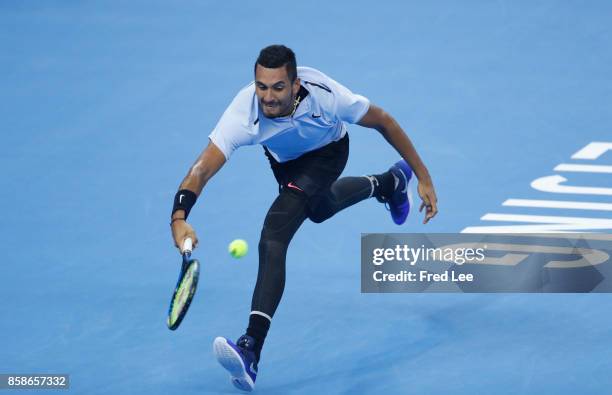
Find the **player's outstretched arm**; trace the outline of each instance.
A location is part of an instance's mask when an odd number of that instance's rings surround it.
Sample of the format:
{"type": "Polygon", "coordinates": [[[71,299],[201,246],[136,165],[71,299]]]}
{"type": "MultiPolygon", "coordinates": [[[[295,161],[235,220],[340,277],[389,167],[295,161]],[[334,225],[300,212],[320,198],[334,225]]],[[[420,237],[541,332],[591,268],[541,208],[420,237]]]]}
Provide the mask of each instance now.
{"type": "Polygon", "coordinates": [[[429,173],[409,138],[394,118],[380,107],[371,104],[369,109],[357,124],[366,127],[378,130],[389,143],[410,165],[419,181],[418,186],[418,193],[422,200],[419,212],[426,208],[425,217],[423,223],[426,223],[437,214],[437,199],[434,187],[429,173]]]}
{"type": "MultiPolygon", "coordinates": [[[[182,205],[184,200],[181,196],[180,191],[190,191],[198,198],[208,180],[213,177],[226,161],[225,157],[218,147],[211,142],[203,151],[190,169],[180,185],[178,199],[182,205]]],[[[171,226],[172,234],[175,246],[180,249],[184,240],[188,237],[192,239],[194,248],[197,247],[198,240],[194,230],[186,221],[188,209],[178,209],[173,211],[171,221],[171,226]]],[[[189,195],[183,198],[188,199],[189,195]]],[[[175,197],[175,205],[177,200],[175,197]]]]}

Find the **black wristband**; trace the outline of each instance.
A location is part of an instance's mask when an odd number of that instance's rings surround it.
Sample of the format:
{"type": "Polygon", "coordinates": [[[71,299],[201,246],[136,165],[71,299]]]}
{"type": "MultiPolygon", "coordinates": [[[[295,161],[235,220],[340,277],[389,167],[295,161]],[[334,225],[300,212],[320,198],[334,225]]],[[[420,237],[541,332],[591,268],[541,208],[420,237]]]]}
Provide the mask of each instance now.
{"type": "Polygon", "coordinates": [[[197,195],[193,192],[186,189],[182,189],[177,192],[174,199],[174,203],[172,211],[172,215],[178,210],[185,210],[185,220],[188,216],[197,199],[197,195]]]}

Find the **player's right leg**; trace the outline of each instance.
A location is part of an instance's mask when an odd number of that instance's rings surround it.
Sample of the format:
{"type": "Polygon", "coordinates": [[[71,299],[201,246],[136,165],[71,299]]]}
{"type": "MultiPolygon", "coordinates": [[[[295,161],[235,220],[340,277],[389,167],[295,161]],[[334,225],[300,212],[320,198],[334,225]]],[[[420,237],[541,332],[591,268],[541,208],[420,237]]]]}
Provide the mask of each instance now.
{"type": "Polygon", "coordinates": [[[289,188],[283,188],[266,215],[259,245],[259,270],[252,301],[249,323],[246,333],[235,343],[228,339],[223,337],[216,338],[213,345],[213,350],[218,361],[230,374],[232,383],[241,390],[250,391],[254,388],[261,351],[270,326],[271,320],[281,299],[285,284],[285,265],[287,249],[289,244],[295,233],[306,218],[307,197],[303,192],[289,188]]]}
{"type": "Polygon", "coordinates": [[[254,348],[255,343],[254,339],[246,335],[242,335],[236,343],[224,337],[216,337],[213,343],[213,351],[217,360],[230,374],[230,378],[233,385],[237,388],[244,391],[251,391],[254,389],[257,372],[257,367],[258,359],[255,355],[254,348]]]}

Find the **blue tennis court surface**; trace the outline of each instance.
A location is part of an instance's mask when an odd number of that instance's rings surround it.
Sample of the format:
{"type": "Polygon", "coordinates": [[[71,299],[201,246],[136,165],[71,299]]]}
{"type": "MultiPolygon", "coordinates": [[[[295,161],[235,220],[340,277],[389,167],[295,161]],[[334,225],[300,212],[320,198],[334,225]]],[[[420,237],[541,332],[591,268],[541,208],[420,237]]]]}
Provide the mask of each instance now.
{"type": "MultiPolygon", "coordinates": [[[[206,188],[190,217],[201,241],[195,254],[204,265],[197,296],[185,321],[176,333],[165,327],[166,308],[177,276],[179,257],[171,242],[168,221],[175,189],[207,141],[208,134],[237,91],[252,79],[252,66],[260,48],[274,42],[294,48],[300,64],[318,68],[390,112],[408,132],[432,174],[439,198],[440,214],[427,226],[416,212],[402,228],[394,225],[382,206],[371,199],[347,210],[322,224],[304,223],[289,249],[285,293],[264,348],[256,390],[263,394],[608,394],[612,385],[612,302],[608,295],[496,294],[360,294],[360,234],[379,232],[459,232],[469,227],[539,225],[602,232],[611,230],[612,150],[589,159],[576,154],[592,143],[612,143],[612,3],[603,1],[339,2],[245,2],[230,5],[220,2],[3,2],[0,6],[0,120],[0,150],[2,221],[0,279],[0,373],[70,373],[72,394],[235,394],[226,374],[213,359],[211,343],[216,336],[239,337],[246,326],[257,269],[257,243],[263,218],[277,190],[261,146],[240,149],[206,188]],[[229,241],[246,238],[252,251],[239,261],[226,253],[229,241]],[[557,208],[525,206],[525,200],[574,202],[557,208]],[[598,171],[558,170],[560,164],[598,166],[598,171]],[[559,186],[595,188],[602,193],[569,193],[559,186]]],[[[344,175],[359,175],[386,170],[398,157],[376,132],[351,125],[351,155],[344,175]]]]}

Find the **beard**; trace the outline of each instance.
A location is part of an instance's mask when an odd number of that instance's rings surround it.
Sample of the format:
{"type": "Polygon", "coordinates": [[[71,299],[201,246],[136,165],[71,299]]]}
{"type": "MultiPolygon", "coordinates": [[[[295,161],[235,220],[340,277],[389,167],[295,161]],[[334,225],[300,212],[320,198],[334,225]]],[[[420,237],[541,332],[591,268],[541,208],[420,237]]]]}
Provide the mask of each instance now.
{"type": "Polygon", "coordinates": [[[290,115],[293,109],[292,104],[294,100],[293,90],[292,89],[286,104],[281,101],[273,101],[268,103],[264,103],[260,98],[259,104],[264,114],[267,118],[275,118],[284,117],[290,115]]]}

